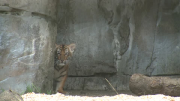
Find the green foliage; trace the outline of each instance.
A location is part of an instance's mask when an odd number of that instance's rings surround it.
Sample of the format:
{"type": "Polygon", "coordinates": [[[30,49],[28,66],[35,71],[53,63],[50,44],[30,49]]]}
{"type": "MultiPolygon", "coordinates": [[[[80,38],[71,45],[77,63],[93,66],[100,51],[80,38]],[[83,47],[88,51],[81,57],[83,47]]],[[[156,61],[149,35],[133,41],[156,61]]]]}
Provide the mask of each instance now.
{"type": "Polygon", "coordinates": [[[4,92],[5,90],[2,88],[0,88],[0,92],[4,92]]]}
{"type": "Polygon", "coordinates": [[[26,92],[24,93],[31,93],[32,92],[41,93],[41,89],[37,87],[33,84],[29,85],[28,85],[26,89],[26,92]]]}
{"type": "Polygon", "coordinates": [[[29,93],[33,92],[32,86],[30,85],[28,85],[26,89],[26,92],[24,93],[29,93]]]}
{"type": "Polygon", "coordinates": [[[46,94],[51,95],[52,94],[52,90],[49,90],[49,92],[48,90],[46,94]]]}
{"type": "MultiPolygon", "coordinates": [[[[24,93],[29,93],[33,92],[38,93],[42,93],[41,89],[38,87],[37,87],[33,84],[29,85],[28,85],[26,89],[26,92],[24,93]]],[[[52,94],[52,90],[48,90],[46,93],[46,94],[50,94],[48,95],[52,94]]]]}
{"type": "MultiPolygon", "coordinates": [[[[26,89],[25,93],[29,93],[33,92],[38,93],[42,93],[40,88],[35,86],[34,84],[30,84],[32,85],[28,85],[26,89]]],[[[48,90],[47,89],[46,94],[51,95],[53,93],[52,90],[48,90]]],[[[0,87],[0,91],[1,93],[5,91],[5,89],[1,88],[0,87]]],[[[19,94],[22,95],[23,95],[23,93],[19,94]]]]}

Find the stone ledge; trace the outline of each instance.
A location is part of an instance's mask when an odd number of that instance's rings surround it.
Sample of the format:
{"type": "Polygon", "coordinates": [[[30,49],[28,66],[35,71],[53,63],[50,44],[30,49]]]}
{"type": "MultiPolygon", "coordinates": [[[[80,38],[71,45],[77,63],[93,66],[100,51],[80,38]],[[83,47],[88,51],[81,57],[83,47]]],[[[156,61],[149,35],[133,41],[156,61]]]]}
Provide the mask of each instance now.
{"type": "Polygon", "coordinates": [[[10,11],[7,9],[11,8],[15,9],[19,9],[23,11],[34,12],[48,16],[53,17],[51,18],[56,19],[56,0],[1,0],[0,5],[1,6],[5,6],[0,8],[1,9],[6,11],[10,11]]]}

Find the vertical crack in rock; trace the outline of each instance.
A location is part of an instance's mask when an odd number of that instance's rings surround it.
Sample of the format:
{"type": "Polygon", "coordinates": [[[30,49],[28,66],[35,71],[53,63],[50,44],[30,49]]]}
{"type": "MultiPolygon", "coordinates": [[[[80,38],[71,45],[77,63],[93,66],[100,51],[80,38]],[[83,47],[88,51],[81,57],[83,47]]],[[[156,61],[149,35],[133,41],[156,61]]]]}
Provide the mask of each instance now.
{"type": "MultiPolygon", "coordinates": [[[[146,70],[150,69],[150,68],[152,64],[156,58],[153,58],[154,54],[154,44],[153,46],[152,53],[150,59],[150,63],[147,65],[146,70]]],[[[151,72],[150,70],[150,75],[151,75],[155,68],[152,68],[151,72]]],[[[155,40],[155,33],[154,35],[154,39],[153,44],[155,40]]]]}
{"type": "MultiPolygon", "coordinates": [[[[148,70],[151,66],[153,62],[156,58],[153,58],[154,54],[155,42],[155,38],[157,31],[157,27],[156,25],[156,30],[154,34],[153,43],[153,47],[150,59],[150,63],[147,65],[146,70],[148,70]]],[[[150,76],[154,70],[154,67],[153,69],[150,73],[150,76]]]]}
{"type": "Polygon", "coordinates": [[[120,48],[121,50],[120,41],[118,38],[120,38],[119,34],[118,33],[119,28],[120,24],[120,23],[119,21],[117,25],[110,24],[109,28],[111,29],[114,35],[114,39],[113,42],[114,46],[113,51],[114,49],[113,53],[114,57],[114,66],[115,66],[117,70],[118,72],[118,69],[119,63],[121,59],[120,48]]]}
{"type": "Polygon", "coordinates": [[[153,46],[152,53],[150,59],[150,63],[147,65],[146,70],[147,72],[149,69],[149,75],[151,76],[155,68],[156,67],[152,67],[151,69],[152,62],[153,63],[156,58],[157,57],[154,57],[155,44],[157,32],[159,24],[161,20],[161,17],[162,13],[161,15],[163,4],[164,4],[164,0],[161,0],[159,3],[159,7],[157,13],[157,22],[155,31],[153,41],[153,46]]]}
{"type": "Polygon", "coordinates": [[[129,47],[129,37],[130,33],[129,22],[129,17],[128,19],[125,15],[125,17],[123,17],[121,24],[119,27],[118,33],[120,37],[120,55],[123,56],[121,55],[125,54],[129,47]]]}
{"type": "Polygon", "coordinates": [[[118,68],[119,64],[118,64],[121,58],[120,51],[120,43],[118,39],[117,38],[117,30],[116,32],[114,28],[113,32],[114,34],[114,53],[113,51],[114,57],[114,64],[118,72],[118,68]]]}
{"type": "Polygon", "coordinates": [[[98,0],[97,3],[98,8],[102,11],[103,14],[105,19],[107,20],[109,26],[113,21],[114,13],[112,9],[110,8],[109,10],[107,6],[104,6],[106,1],[100,0],[98,0]]]}
{"type": "Polygon", "coordinates": [[[114,28],[115,27],[110,26],[114,34],[114,50],[113,55],[114,53],[114,65],[116,68],[118,72],[119,61],[121,60],[120,48],[121,50],[120,41],[119,42],[118,37],[120,37],[118,33],[118,27],[114,28]]]}
{"type": "MultiPolygon", "coordinates": [[[[126,61],[126,64],[130,64],[132,58],[132,54],[133,40],[134,36],[133,36],[135,32],[135,26],[134,19],[132,16],[129,20],[129,25],[128,23],[129,31],[129,43],[128,41],[129,46],[128,49],[129,53],[128,51],[129,56],[126,61]]],[[[138,62],[136,62],[137,64],[138,67],[138,62]]],[[[129,67],[129,69],[130,69],[130,68],[129,67]]]]}
{"type": "Polygon", "coordinates": [[[97,1],[97,5],[101,12],[105,20],[106,20],[108,25],[109,25],[109,29],[111,30],[114,35],[113,45],[114,45],[113,53],[114,57],[114,67],[115,65],[117,72],[118,70],[118,68],[119,64],[118,64],[121,58],[121,54],[120,43],[121,40],[120,39],[121,37],[124,42],[123,38],[124,39],[125,39],[124,34],[120,36],[119,31],[120,28],[118,27],[122,27],[124,26],[120,26],[120,21],[116,22],[118,24],[115,24],[114,19],[115,21],[116,12],[114,12],[113,6],[111,1],[99,0],[97,1]]]}

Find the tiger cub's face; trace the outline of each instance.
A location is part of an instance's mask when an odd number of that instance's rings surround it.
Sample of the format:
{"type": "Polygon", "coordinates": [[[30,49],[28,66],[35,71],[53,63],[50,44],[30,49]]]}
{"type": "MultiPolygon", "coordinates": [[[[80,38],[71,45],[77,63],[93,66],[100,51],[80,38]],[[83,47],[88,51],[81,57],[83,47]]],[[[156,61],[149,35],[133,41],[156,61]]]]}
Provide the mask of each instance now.
{"type": "Polygon", "coordinates": [[[56,53],[55,54],[57,59],[56,64],[60,66],[63,66],[67,64],[68,62],[68,57],[72,56],[73,53],[76,46],[75,44],[71,44],[69,45],[56,45],[56,53]]]}

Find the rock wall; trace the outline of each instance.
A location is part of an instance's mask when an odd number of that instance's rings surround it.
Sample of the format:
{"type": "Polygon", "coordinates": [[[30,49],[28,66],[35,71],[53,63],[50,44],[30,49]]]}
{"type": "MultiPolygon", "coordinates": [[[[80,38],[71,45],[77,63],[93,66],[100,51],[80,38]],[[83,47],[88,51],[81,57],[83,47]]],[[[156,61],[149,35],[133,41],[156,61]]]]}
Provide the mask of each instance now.
{"type": "Polygon", "coordinates": [[[180,51],[180,1],[178,0],[98,0],[21,0],[1,0],[0,3],[0,79],[0,89],[11,89],[20,93],[24,93],[28,85],[33,84],[45,91],[52,89],[53,71],[53,66],[54,58],[53,54],[55,39],[57,44],[65,44],[76,43],[77,47],[71,60],[69,71],[69,77],[65,85],[65,89],[94,90],[111,90],[111,89],[105,78],[118,90],[128,90],[129,79],[132,74],[136,73],[140,73],[151,76],[156,75],[167,76],[180,75],[179,69],[180,51]]]}
{"type": "Polygon", "coordinates": [[[53,53],[56,34],[57,33],[56,16],[56,0],[1,0],[0,3],[0,61],[0,89],[11,89],[21,94],[25,92],[27,86],[34,84],[38,88],[40,88],[42,92],[46,92],[52,89],[53,77],[53,61],[54,57],[53,53]]]}
{"type": "Polygon", "coordinates": [[[57,44],[70,43],[76,43],[77,45],[70,67],[69,73],[69,77],[66,84],[66,89],[100,90],[107,90],[111,89],[108,83],[103,78],[107,78],[117,90],[128,90],[129,77],[134,73],[140,73],[151,76],[156,75],[166,76],[171,75],[180,75],[179,61],[180,59],[180,27],[179,29],[180,23],[180,1],[176,0],[170,1],[172,0],[59,0],[58,7],[58,14],[57,18],[58,22],[57,35],[57,44]]]}

